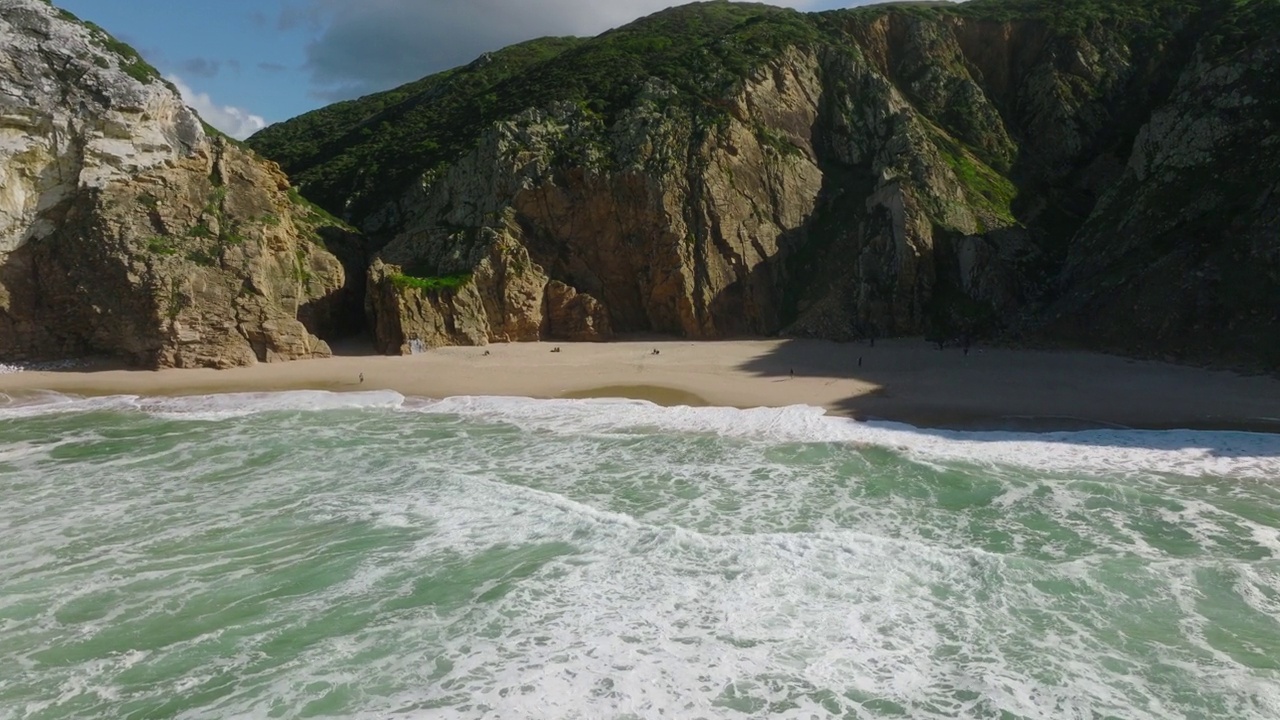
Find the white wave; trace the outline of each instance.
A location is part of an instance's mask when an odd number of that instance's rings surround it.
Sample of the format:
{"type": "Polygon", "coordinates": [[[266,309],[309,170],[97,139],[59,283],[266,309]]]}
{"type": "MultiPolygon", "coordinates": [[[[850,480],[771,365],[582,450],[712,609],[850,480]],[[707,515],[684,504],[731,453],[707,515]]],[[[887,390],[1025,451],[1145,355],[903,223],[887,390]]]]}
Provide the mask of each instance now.
{"type": "Polygon", "coordinates": [[[393,390],[339,393],[323,391],[300,391],[253,393],[237,393],[176,397],[144,397],[132,395],[89,397],[49,393],[17,398],[0,395],[0,419],[23,418],[56,413],[78,413],[112,411],[136,411],[169,418],[199,420],[215,420],[230,419],[268,412],[311,412],[358,409],[395,409],[403,405],[405,397],[393,390]]]}
{"type": "Polygon", "coordinates": [[[1144,473],[1272,479],[1280,477],[1280,435],[1248,432],[1105,430],[1042,433],[929,430],[891,422],[861,422],[829,415],[822,408],[800,405],[776,408],[662,407],[645,401],[604,399],[568,400],[539,400],[515,397],[456,397],[440,400],[408,399],[395,391],[363,392],[298,391],[156,398],[127,395],[87,398],[50,393],[19,399],[0,397],[0,420],[52,413],[111,411],[139,411],[171,419],[220,420],[279,411],[312,412],[365,409],[441,414],[512,424],[527,431],[590,436],[653,432],[700,433],[745,440],[784,443],[844,443],[887,448],[920,462],[945,461],[1018,467],[1047,472],[1082,472],[1115,475],[1144,473]]]}
{"type": "Polygon", "coordinates": [[[496,397],[456,397],[417,406],[424,412],[453,414],[512,423],[525,430],[577,434],[623,433],[649,429],[671,432],[696,433],[780,442],[837,442],[888,448],[921,460],[943,460],[1014,466],[1049,472],[1076,471],[1107,474],[1162,473],[1196,476],[1280,477],[1280,435],[1246,432],[1107,430],[1044,433],[929,430],[892,422],[861,422],[827,415],[822,408],[807,406],[746,409],[707,407],[663,407],[639,400],[536,400],[496,397]]]}
{"type": "MultiPolygon", "coordinates": [[[[1097,635],[1093,624],[1124,624],[1106,608],[1136,601],[1105,582],[1110,571],[1140,576],[1141,583],[1167,584],[1173,595],[1150,598],[1149,617],[1134,622],[1154,626],[1174,604],[1197,597],[1192,568],[1181,566],[1107,567],[1104,559],[1089,568],[1029,566],[987,553],[886,539],[858,532],[713,536],[650,525],[547,492],[486,481],[425,500],[411,510],[437,520],[433,534],[413,549],[421,557],[475,557],[494,548],[509,549],[571,537],[576,552],[547,562],[528,584],[453,614],[421,616],[394,631],[438,643],[422,655],[401,658],[370,675],[415,678],[392,706],[437,703],[431,711],[403,712],[405,717],[613,717],[635,708],[672,711],[679,717],[765,717],[813,717],[862,712],[871,698],[894,698],[920,718],[995,716],[994,706],[1025,717],[1085,718],[1111,714],[1150,720],[1181,715],[1135,704],[1133,697],[1168,698],[1171,684],[1136,673],[1118,676],[1098,659],[1131,665],[1135,657],[1097,635]],[[1068,579],[1074,571],[1103,602],[1080,606],[1042,594],[1033,582],[1068,579]],[[449,660],[444,677],[426,677],[436,657],[449,660]],[[1033,631],[1028,618],[1053,618],[1052,632],[1033,631]],[[1065,676],[1069,683],[1045,682],[1039,674],[1065,676]]],[[[1204,690],[1234,701],[1231,717],[1264,718],[1280,706],[1276,688],[1248,684],[1248,670],[1226,659],[1211,667],[1187,661],[1185,648],[1169,652],[1184,676],[1198,678],[1204,690]]],[[[320,682],[337,669],[307,667],[320,682]]],[[[377,708],[356,717],[386,717],[390,708],[377,708]]],[[[295,689],[272,693],[302,703],[295,689]]]]}
{"type": "MultiPolygon", "coordinates": [[[[1277,611],[1277,565],[1246,548],[1229,553],[1220,537],[1279,550],[1274,527],[1251,524],[1196,497],[1194,490],[1265,491],[1253,506],[1269,512],[1270,485],[1147,480],[1117,488],[1101,481],[1022,477],[1019,472],[963,473],[1005,488],[991,516],[945,506],[928,491],[878,497],[841,484],[870,482],[872,455],[778,442],[882,443],[913,456],[985,461],[1007,440],[1054,445],[1034,434],[934,433],[897,425],[852,423],[803,407],[772,410],[666,409],[639,402],[500,399],[406,400],[393,393],[285,393],[174,399],[115,398],[122,410],[199,419],[255,412],[374,407],[357,443],[334,445],[326,432],[350,432],[320,413],[304,423],[224,423],[183,428],[200,454],[189,458],[146,436],[111,456],[134,461],[139,453],[177,454],[169,467],[126,469],[95,453],[73,464],[18,468],[0,513],[15,528],[0,545],[0,574],[37,580],[0,601],[46,609],[0,629],[0,639],[16,650],[20,696],[34,699],[0,719],[77,708],[80,715],[117,716],[128,705],[154,710],[233,682],[235,689],[180,717],[253,717],[308,714],[325,693],[363,689],[332,715],[359,717],[912,717],[1163,718],[1204,716],[1204,706],[1242,720],[1280,717],[1280,692],[1270,671],[1257,671],[1217,649],[1205,591],[1231,589],[1263,622],[1277,611]],[[1038,544],[1045,516],[1068,537],[1095,531],[1057,563],[985,549],[974,528],[1038,544]],[[1142,525],[1143,509],[1188,531],[1206,551],[1189,559],[1153,550],[1128,525],[1142,525]],[[160,635],[181,624],[170,644],[151,648],[114,628],[147,628],[160,635]],[[1091,500],[1126,502],[1162,491],[1172,500],[1123,511],[1091,500]],[[416,414],[465,418],[431,437],[416,414]],[[858,468],[795,463],[793,449],[858,468]],[[134,666],[156,678],[144,688],[125,687],[134,666]],[[529,429],[462,434],[486,422],[529,429]],[[727,442],[677,441],[693,432],[735,438],[727,442]],[[54,651],[83,659],[63,665],[37,662],[54,651]],[[89,658],[96,647],[126,650],[89,658]],[[248,466],[258,449],[268,462],[248,466]]],[[[1149,452],[1139,439],[1104,447],[1065,446],[1084,454],[1149,452]]]]}

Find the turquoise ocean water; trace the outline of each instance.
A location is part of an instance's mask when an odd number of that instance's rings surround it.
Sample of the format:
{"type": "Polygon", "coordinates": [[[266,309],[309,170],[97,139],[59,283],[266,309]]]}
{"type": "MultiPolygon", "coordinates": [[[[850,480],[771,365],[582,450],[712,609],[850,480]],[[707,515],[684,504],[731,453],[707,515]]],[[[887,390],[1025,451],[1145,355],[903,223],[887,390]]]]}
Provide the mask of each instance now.
{"type": "Polygon", "coordinates": [[[392,393],[295,393],[175,399],[40,397],[0,402],[0,718],[1074,718],[1275,720],[1280,717],[1280,436],[1239,433],[1099,431],[1048,435],[936,432],[828,418],[813,408],[758,410],[662,408],[635,401],[414,400],[392,393]]]}

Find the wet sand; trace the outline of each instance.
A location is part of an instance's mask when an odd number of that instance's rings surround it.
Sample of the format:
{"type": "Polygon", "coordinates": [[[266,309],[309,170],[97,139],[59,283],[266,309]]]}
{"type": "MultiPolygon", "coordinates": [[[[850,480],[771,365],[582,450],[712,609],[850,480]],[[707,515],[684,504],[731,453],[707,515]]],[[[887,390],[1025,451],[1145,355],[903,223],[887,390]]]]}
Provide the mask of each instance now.
{"type": "Polygon", "coordinates": [[[769,406],[814,405],[843,416],[895,420],[928,427],[1053,430],[1107,427],[1231,429],[1280,432],[1280,378],[1249,376],[1090,353],[977,348],[966,354],[958,349],[939,350],[920,339],[881,340],[875,344],[769,339],[714,342],[635,340],[596,344],[538,343],[444,348],[405,358],[348,354],[328,359],[252,366],[238,369],[140,371],[101,366],[62,371],[0,374],[0,393],[19,395],[45,391],[82,395],[177,395],[310,389],[336,392],[390,388],[408,396],[508,395],[543,398],[629,397],[667,405],[769,406]]]}

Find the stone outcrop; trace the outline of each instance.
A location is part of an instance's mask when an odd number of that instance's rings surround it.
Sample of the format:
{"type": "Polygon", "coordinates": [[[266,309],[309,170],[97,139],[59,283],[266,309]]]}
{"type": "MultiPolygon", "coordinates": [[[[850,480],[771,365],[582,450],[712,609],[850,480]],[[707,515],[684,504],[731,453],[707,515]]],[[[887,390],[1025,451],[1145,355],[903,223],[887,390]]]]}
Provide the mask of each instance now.
{"type": "Polygon", "coordinates": [[[541,84],[544,76],[565,77],[567,60],[530,61],[528,50],[498,56],[370,102],[384,127],[444,97],[452,108],[518,108],[472,131],[446,112],[423,120],[422,148],[451,146],[406,181],[371,192],[371,178],[330,163],[347,151],[390,163],[400,157],[354,139],[382,132],[350,110],[312,113],[296,127],[327,134],[326,157],[308,158],[295,130],[267,130],[253,143],[268,152],[277,147],[302,177],[318,178],[334,212],[364,208],[347,219],[388,241],[370,275],[368,305],[380,348],[391,353],[435,345],[566,337],[600,339],[613,332],[651,331],[701,339],[775,333],[842,339],[918,333],[941,339],[983,336],[1280,368],[1280,112],[1280,14],[1275,3],[1161,0],[1105,3],[985,0],[962,5],[888,6],[806,16],[713,3],[672,10],[560,52],[582,64],[579,95],[541,84]],[[689,56],[632,57],[634,67],[658,67],[622,99],[611,89],[633,78],[601,78],[592,63],[611,63],[634,48],[661,48],[670,34],[692,25],[710,28],[708,37],[681,35],[689,56]],[[341,203],[344,186],[359,202],[341,203]]]}
{"type": "Polygon", "coordinates": [[[1044,335],[1102,349],[1190,359],[1280,368],[1280,37],[1273,29],[1257,28],[1265,36],[1228,54],[1203,41],[1179,76],[1167,102],[1155,110],[1137,135],[1131,153],[1071,243],[1060,280],[1065,291],[1047,308],[1044,335]]]}
{"type": "MultiPolygon", "coordinates": [[[[614,331],[650,330],[696,338],[775,331],[781,321],[775,289],[782,278],[756,274],[763,265],[784,251],[813,209],[823,181],[808,136],[817,116],[816,58],[798,56],[761,73],[744,92],[716,135],[697,139],[698,121],[668,101],[674,90],[654,82],[612,128],[604,128],[598,116],[572,103],[529,111],[486,132],[478,149],[448,169],[440,179],[400,203],[414,208],[417,218],[381,253],[384,260],[404,268],[427,268],[426,274],[473,273],[469,288],[421,304],[429,313],[442,302],[453,305],[449,318],[479,309],[478,324],[425,321],[435,327],[453,327],[452,341],[467,343],[555,338],[605,339],[614,331]],[[579,157],[571,168],[556,160],[567,153],[579,157]]],[[[391,294],[374,290],[373,314],[403,312],[404,305],[381,305],[391,294]]],[[[451,341],[448,334],[420,337],[429,345],[451,341]]]]}
{"type": "Polygon", "coordinates": [[[345,266],[325,245],[351,243],[352,236],[293,192],[280,168],[223,138],[211,136],[176,92],[130,49],[41,0],[0,0],[0,267],[0,360],[17,361],[109,354],[146,367],[220,367],[329,355],[329,346],[319,337],[351,325],[350,307],[359,305],[363,287],[363,259],[345,266]]]}

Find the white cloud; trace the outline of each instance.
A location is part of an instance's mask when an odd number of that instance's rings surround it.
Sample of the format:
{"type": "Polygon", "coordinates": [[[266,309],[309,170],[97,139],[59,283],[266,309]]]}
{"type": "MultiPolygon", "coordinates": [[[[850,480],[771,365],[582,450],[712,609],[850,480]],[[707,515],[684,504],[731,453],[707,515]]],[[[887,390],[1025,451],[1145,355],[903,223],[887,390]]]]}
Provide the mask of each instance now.
{"type": "Polygon", "coordinates": [[[265,119],[242,108],[215,103],[208,93],[197,93],[178,76],[172,74],[166,77],[178,90],[184,103],[193,109],[208,123],[219,130],[236,139],[244,139],[267,125],[265,119]]]}

